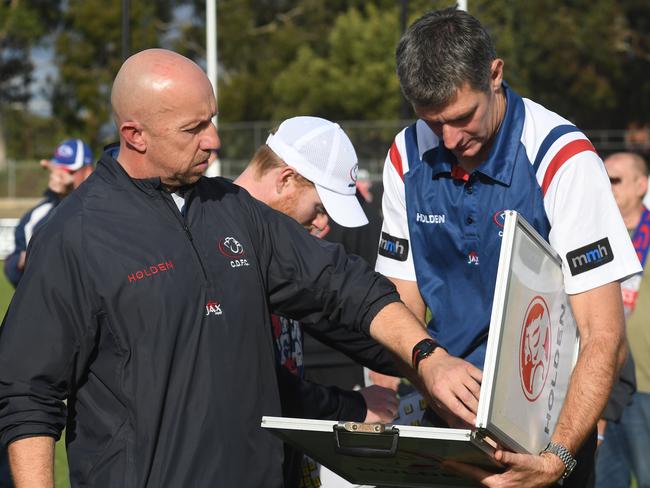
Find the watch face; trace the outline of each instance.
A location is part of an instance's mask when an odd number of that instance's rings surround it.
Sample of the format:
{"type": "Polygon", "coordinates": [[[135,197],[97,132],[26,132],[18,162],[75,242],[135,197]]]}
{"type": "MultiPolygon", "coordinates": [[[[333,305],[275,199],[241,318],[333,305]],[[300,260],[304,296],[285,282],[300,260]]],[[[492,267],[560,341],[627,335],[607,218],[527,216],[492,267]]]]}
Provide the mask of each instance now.
{"type": "Polygon", "coordinates": [[[419,356],[430,353],[431,352],[435,349],[435,344],[434,342],[430,340],[426,340],[426,342],[422,343],[418,354],[419,356]]]}
{"type": "Polygon", "coordinates": [[[416,344],[413,349],[412,357],[412,361],[413,367],[417,370],[418,365],[421,360],[427,357],[436,349],[437,345],[432,339],[424,339],[416,344]]]}

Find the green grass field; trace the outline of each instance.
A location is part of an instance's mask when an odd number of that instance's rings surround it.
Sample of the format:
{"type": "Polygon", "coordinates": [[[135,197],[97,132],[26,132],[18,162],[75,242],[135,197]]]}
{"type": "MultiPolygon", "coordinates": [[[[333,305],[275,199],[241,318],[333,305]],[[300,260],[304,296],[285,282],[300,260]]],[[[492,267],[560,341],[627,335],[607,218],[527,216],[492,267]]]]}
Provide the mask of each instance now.
{"type": "MultiPolygon", "coordinates": [[[[55,464],[55,488],[69,488],[67,461],[63,437],[56,445],[55,464]]],[[[4,273],[0,273],[0,310],[2,313],[3,318],[13,295],[13,288],[9,282],[5,278],[4,273]]]]}

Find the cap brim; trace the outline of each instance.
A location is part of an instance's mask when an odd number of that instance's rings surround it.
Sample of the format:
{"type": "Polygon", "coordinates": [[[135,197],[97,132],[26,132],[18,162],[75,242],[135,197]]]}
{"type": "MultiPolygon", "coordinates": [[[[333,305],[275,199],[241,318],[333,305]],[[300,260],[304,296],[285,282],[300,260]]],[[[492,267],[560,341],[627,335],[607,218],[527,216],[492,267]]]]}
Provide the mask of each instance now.
{"type": "Polygon", "coordinates": [[[359,227],[367,224],[368,220],[355,194],[345,195],[325,188],[315,183],[317,191],[325,209],[332,220],[343,227],[359,227]]]}

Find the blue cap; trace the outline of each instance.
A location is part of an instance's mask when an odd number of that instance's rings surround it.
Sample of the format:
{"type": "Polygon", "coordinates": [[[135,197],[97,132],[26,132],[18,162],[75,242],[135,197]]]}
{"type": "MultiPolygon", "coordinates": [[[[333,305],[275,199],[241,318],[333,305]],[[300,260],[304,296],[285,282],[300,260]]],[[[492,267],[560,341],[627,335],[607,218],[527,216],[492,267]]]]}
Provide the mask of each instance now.
{"type": "Polygon", "coordinates": [[[92,165],[93,161],[93,156],[90,147],[80,139],[71,139],[65,141],[58,146],[55,151],[51,162],[56,165],[62,166],[71,171],[75,171],[86,165],[92,165]]]}

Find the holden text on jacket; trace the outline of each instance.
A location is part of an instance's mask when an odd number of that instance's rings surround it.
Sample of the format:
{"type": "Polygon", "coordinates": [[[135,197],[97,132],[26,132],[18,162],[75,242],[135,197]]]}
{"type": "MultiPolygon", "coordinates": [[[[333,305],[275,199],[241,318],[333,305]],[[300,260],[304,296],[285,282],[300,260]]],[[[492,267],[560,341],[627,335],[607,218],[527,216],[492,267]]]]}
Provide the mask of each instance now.
{"type": "Polygon", "coordinates": [[[128,275],[128,282],[131,283],[147,278],[149,278],[160,273],[170,271],[168,270],[174,269],[173,261],[169,260],[171,261],[167,261],[155,264],[134,272],[128,275]]]}

